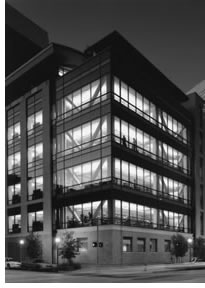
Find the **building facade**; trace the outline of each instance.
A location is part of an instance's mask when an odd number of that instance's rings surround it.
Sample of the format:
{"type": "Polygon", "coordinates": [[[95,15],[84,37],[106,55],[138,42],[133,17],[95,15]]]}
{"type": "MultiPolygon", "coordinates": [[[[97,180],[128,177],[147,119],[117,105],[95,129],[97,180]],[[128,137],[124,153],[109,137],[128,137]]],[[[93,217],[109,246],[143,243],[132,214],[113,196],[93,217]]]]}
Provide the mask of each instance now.
{"type": "MultiPolygon", "coordinates": [[[[191,113],[183,103],[188,101],[188,97],[172,83],[118,33],[114,32],[92,46],[82,53],[60,45],[50,44],[40,52],[6,78],[6,96],[8,100],[6,110],[6,154],[6,250],[7,256],[20,256],[19,240],[24,239],[31,232],[37,232],[41,237],[43,248],[43,259],[52,262],[57,262],[55,237],[62,238],[64,231],[72,231],[80,244],[77,260],[82,263],[102,264],[167,263],[171,261],[170,254],[171,236],[177,233],[182,234],[187,239],[194,235],[198,225],[195,221],[195,202],[194,178],[197,172],[194,168],[194,155],[193,125],[191,113]]],[[[199,229],[196,235],[203,235],[203,231],[199,229]]],[[[26,258],[25,246],[22,256],[26,258]]]]}
{"type": "Polygon", "coordinates": [[[197,85],[187,93],[189,100],[184,103],[185,108],[190,112],[192,119],[193,125],[192,129],[193,129],[192,133],[194,141],[193,146],[193,168],[194,172],[193,187],[194,195],[193,202],[194,200],[193,207],[195,207],[193,214],[194,223],[196,223],[195,228],[193,232],[195,238],[198,237],[205,237],[205,175],[205,171],[204,167],[205,159],[205,80],[197,85]]]}

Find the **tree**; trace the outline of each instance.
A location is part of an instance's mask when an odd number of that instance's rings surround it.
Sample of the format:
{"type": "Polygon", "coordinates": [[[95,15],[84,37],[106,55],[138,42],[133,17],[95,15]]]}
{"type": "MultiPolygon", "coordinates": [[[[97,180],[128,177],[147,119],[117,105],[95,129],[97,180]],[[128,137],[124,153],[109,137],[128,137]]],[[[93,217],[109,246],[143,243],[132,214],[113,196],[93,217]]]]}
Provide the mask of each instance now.
{"type": "Polygon", "coordinates": [[[171,249],[171,254],[175,256],[177,260],[178,263],[179,256],[180,257],[184,257],[186,253],[188,250],[188,244],[186,238],[185,238],[181,235],[180,234],[176,234],[171,237],[172,248],[171,249]]]}
{"type": "Polygon", "coordinates": [[[59,255],[63,256],[62,257],[62,258],[67,259],[70,265],[73,263],[72,259],[76,257],[77,253],[78,244],[77,240],[73,238],[73,232],[66,232],[63,234],[62,241],[62,245],[60,247],[59,255]]]}
{"type": "Polygon", "coordinates": [[[39,235],[36,233],[35,235],[32,231],[26,238],[27,246],[27,252],[28,256],[32,259],[37,258],[41,258],[42,256],[42,244],[39,235]]]}
{"type": "Polygon", "coordinates": [[[205,239],[201,238],[203,237],[199,237],[195,239],[193,247],[194,249],[194,256],[201,259],[205,260],[205,239]]]}

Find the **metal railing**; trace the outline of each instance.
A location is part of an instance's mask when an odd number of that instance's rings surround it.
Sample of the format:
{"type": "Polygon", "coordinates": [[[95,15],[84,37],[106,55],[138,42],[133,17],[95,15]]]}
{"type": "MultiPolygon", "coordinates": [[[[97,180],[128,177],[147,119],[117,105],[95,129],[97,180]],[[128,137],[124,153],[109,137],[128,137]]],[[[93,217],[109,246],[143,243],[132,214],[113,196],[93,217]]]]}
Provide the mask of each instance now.
{"type": "Polygon", "coordinates": [[[190,176],[191,172],[190,170],[175,164],[152,152],[145,149],[139,146],[134,143],[130,142],[126,139],[126,143],[124,139],[118,136],[114,135],[112,135],[112,140],[116,143],[123,147],[133,151],[136,153],[143,154],[143,155],[151,158],[158,161],[160,163],[162,163],[168,167],[173,168],[173,167],[177,169],[178,171],[190,176]]]}
{"type": "Polygon", "coordinates": [[[102,225],[116,225],[134,227],[139,227],[149,229],[162,230],[180,232],[188,233],[190,230],[188,227],[172,226],[171,225],[155,223],[151,221],[134,218],[129,218],[125,219],[118,217],[109,218],[107,217],[102,217],[104,218],[100,218],[90,219],[85,222],[74,220],[76,219],[71,219],[66,222],[61,222],[57,223],[54,225],[54,229],[63,229],[76,228],[93,226],[102,225]]]}

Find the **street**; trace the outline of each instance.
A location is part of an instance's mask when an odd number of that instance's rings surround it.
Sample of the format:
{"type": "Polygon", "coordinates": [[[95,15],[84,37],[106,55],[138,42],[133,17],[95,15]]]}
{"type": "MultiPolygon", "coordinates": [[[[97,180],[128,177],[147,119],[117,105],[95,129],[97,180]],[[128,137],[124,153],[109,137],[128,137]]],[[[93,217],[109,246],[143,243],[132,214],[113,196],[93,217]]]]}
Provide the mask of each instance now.
{"type": "Polygon", "coordinates": [[[125,275],[121,274],[113,276],[99,275],[93,273],[92,275],[80,275],[74,272],[61,272],[57,273],[37,272],[30,271],[12,270],[6,270],[5,273],[6,273],[5,282],[8,283],[161,283],[184,283],[205,283],[205,275],[204,270],[167,271],[157,272],[147,272],[129,275],[125,275]]]}

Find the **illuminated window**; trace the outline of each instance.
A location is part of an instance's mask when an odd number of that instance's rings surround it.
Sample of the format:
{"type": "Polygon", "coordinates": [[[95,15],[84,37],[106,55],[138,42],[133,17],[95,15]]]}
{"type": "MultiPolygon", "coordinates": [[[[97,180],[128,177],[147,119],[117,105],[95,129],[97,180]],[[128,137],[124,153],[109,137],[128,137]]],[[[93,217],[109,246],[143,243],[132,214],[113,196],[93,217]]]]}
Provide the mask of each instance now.
{"type": "Polygon", "coordinates": [[[18,215],[14,215],[8,216],[8,227],[9,233],[20,233],[21,231],[21,216],[19,213],[18,215]]]}
{"type": "Polygon", "coordinates": [[[20,168],[21,155],[20,152],[18,152],[14,154],[8,156],[8,173],[11,174],[15,172],[15,170],[20,168]]]}
{"type": "Polygon", "coordinates": [[[28,196],[29,200],[33,200],[38,199],[43,197],[43,176],[39,176],[41,177],[32,178],[32,179],[28,181],[28,196]]]}
{"type": "Polygon", "coordinates": [[[123,237],[123,244],[122,242],[123,247],[122,248],[123,252],[132,252],[132,238],[130,237],[123,237]]]}
{"type": "Polygon", "coordinates": [[[20,202],[21,198],[21,184],[19,183],[11,186],[8,186],[8,203],[11,204],[15,204],[20,202]]]}
{"type": "Polygon", "coordinates": [[[39,144],[35,144],[35,145],[28,148],[28,163],[29,163],[40,160],[43,158],[43,143],[37,143],[39,144]]]}
{"type": "Polygon", "coordinates": [[[16,123],[8,128],[8,138],[9,144],[16,140],[18,140],[20,137],[21,132],[20,127],[20,122],[19,122],[17,123],[16,123]]]}
{"type": "Polygon", "coordinates": [[[43,230],[43,214],[44,214],[42,210],[41,211],[37,211],[31,212],[28,213],[28,227],[29,231],[34,231],[32,232],[41,231],[43,230]]]}
{"type": "MultiPolygon", "coordinates": [[[[76,113],[88,107],[95,105],[101,101],[103,101],[107,99],[107,80],[108,82],[107,76],[104,76],[104,77],[84,86],[80,89],[73,92],[69,95],[67,95],[63,98],[57,101],[57,117],[59,117],[59,119],[69,116],[73,113],[76,113]],[[65,116],[63,114],[66,112],[65,116]]],[[[54,118],[56,113],[53,113],[54,118]]]]}
{"type": "Polygon", "coordinates": [[[39,111],[35,113],[28,117],[27,124],[27,129],[28,131],[34,129],[38,128],[39,127],[43,124],[43,112],[41,111],[39,111]]]}

